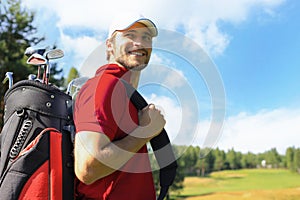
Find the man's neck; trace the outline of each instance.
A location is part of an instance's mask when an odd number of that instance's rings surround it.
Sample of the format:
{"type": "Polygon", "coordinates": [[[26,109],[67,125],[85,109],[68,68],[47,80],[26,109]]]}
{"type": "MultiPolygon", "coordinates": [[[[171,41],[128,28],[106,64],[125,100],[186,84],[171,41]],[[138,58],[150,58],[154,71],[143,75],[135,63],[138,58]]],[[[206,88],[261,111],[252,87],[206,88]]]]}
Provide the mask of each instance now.
{"type": "Polygon", "coordinates": [[[141,71],[131,71],[131,73],[130,84],[136,89],[137,89],[139,81],[141,71]]]}
{"type": "MultiPolygon", "coordinates": [[[[138,85],[141,72],[142,71],[136,71],[132,70],[130,71],[131,73],[130,79],[130,83],[136,90],[138,86],[138,85]]],[[[110,62],[110,64],[116,64],[120,67],[124,68],[125,67],[120,64],[116,62],[110,62]]]]}

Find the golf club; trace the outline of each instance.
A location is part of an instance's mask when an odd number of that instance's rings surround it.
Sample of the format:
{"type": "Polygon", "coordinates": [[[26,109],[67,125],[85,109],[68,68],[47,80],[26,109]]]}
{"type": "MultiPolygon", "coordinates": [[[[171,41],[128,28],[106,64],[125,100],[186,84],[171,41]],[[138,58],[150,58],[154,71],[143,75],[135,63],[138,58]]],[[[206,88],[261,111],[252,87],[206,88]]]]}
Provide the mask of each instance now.
{"type": "Polygon", "coordinates": [[[13,75],[12,77],[13,73],[14,72],[6,72],[4,80],[2,82],[4,85],[7,81],[8,79],[9,83],[9,88],[11,88],[13,84],[13,75]]]}
{"type": "Polygon", "coordinates": [[[40,71],[42,67],[44,69],[43,74],[42,82],[47,85],[49,84],[50,72],[51,66],[49,60],[56,59],[63,57],[64,55],[63,51],[59,49],[56,49],[50,50],[46,52],[46,49],[35,49],[31,47],[28,47],[25,52],[25,55],[29,57],[27,61],[27,64],[38,66],[38,73],[36,77],[39,81],[40,79],[40,71]]]}
{"type": "Polygon", "coordinates": [[[43,49],[35,49],[32,47],[28,47],[25,51],[24,55],[25,54],[28,58],[29,57],[33,54],[36,53],[42,55],[45,53],[46,49],[45,48],[43,49]]]}
{"type": "MultiPolygon", "coordinates": [[[[36,78],[39,80],[40,80],[40,72],[41,68],[47,65],[47,60],[43,56],[38,53],[34,53],[32,54],[31,54],[27,60],[27,64],[34,65],[34,66],[38,66],[38,73],[36,78]]],[[[28,54],[29,56],[29,53],[28,54]]]]}
{"type": "Polygon", "coordinates": [[[50,60],[57,59],[63,57],[64,55],[63,51],[59,49],[55,49],[51,50],[45,53],[45,58],[46,56],[47,62],[46,69],[43,70],[47,72],[43,74],[45,75],[45,83],[48,84],[49,84],[50,73],[51,65],[49,61],[50,60]]]}

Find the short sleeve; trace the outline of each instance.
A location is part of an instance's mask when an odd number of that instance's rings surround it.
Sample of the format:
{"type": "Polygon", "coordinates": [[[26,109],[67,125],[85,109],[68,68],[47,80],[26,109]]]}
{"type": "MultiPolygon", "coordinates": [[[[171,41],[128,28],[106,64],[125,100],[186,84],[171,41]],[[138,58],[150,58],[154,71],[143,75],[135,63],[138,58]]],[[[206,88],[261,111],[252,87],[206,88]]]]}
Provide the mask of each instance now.
{"type": "Polygon", "coordinates": [[[88,82],[82,87],[75,103],[74,115],[74,119],[77,132],[82,131],[92,131],[104,133],[111,141],[122,138],[136,128],[138,120],[136,109],[130,101],[127,95],[126,90],[122,82],[117,77],[107,74],[93,79],[88,82]]]}
{"type": "Polygon", "coordinates": [[[119,124],[122,118],[125,109],[128,105],[128,99],[126,95],[125,89],[123,85],[119,79],[113,76],[108,75],[106,76],[102,76],[97,85],[96,93],[95,98],[95,114],[101,130],[106,135],[112,140],[115,138],[119,128],[119,124]]]}

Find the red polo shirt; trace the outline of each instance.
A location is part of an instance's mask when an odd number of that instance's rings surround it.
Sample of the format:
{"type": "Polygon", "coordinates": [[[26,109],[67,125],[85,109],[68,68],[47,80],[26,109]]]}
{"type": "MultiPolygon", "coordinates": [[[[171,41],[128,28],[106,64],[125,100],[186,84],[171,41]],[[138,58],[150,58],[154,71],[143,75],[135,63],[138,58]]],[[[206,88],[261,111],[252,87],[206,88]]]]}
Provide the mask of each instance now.
{"type": "MultiPolygon", "coordinates": [[[[82,131],[92,131],[104,133],[112,141],[121,139],[136,128],[138,123],[138,112],[127,96],[125,88],[119,78],[129,81],[131,73],[126,69],[114,64],[110,64],[97,69],[96,76],[89,80],[81,89],[77,97],[74,110],[74,119],[77,132],[82,131]]],[[[77,191],[78,199],[117,200],[127,199],[134,200],[151,200],[156,198],[151,169],[146,146],[145,145],[120,169],[109,175],[96,181],[90,185],[86,185],[78,180],[77,183],[77,191]]]]}

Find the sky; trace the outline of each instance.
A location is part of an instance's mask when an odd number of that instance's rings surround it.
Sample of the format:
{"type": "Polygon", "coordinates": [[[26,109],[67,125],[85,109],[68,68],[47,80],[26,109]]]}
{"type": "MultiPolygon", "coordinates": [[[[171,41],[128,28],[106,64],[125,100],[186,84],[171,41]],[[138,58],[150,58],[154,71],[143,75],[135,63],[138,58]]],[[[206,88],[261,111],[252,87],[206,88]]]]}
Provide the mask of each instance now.
{"type": "Polygon", "coordinates": [[[65,57],[58,61],[58,65],[62,67],[67,75],[69,67],[76,67],[83,76],[100,66],[104,55],[99,56],[100,49],[103,51],[108,32],[108,28],[114,16],[124,11],[141,13],[155,22],[159,30],[159,35],[154,41],[154,49],[150,64],[142,75],[139,90],[149,101],[159,105],[165,115],[167,122],[166,129],[170,136],[172,142],[176,144],[197,145],[201,147],[217,147],[226,151],[232,148],[237,151],[259,153],[275,148],[283,155],[287,147],[300,147],[300,109],[299,105],[300,97],[300,22],[300,1],[294,0],[192,0],[183,1],[165,0],[130,0],[126,1],[66,0],[62,1],[56,0],[41,1],[35,0],[23,0],[23,6],[36,14],[34,24],[38,29],[38,34],[47,38],[40,46],[49,46],[56,44],[58,48],[64,50],[65,57]]]}

